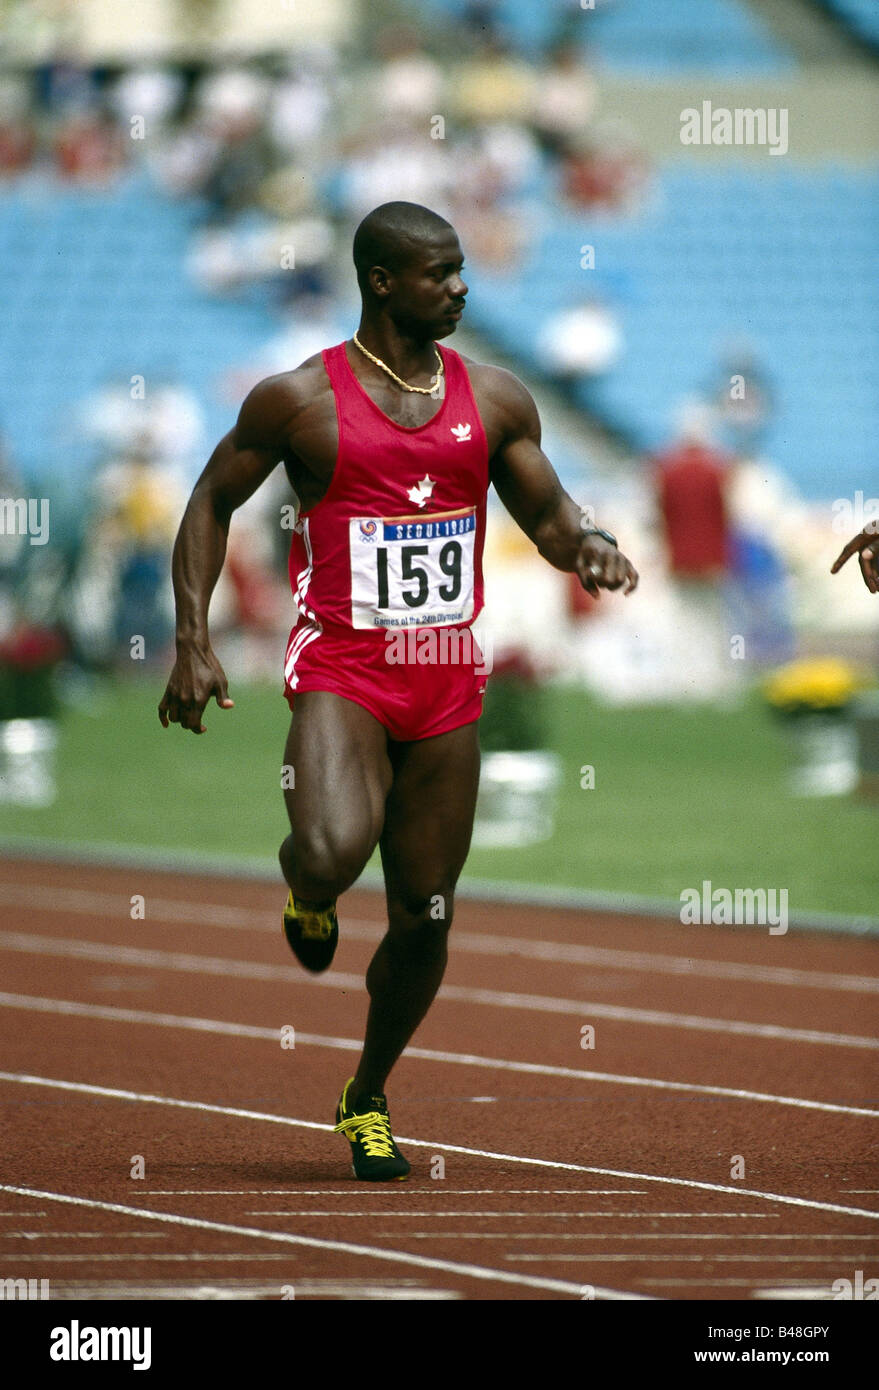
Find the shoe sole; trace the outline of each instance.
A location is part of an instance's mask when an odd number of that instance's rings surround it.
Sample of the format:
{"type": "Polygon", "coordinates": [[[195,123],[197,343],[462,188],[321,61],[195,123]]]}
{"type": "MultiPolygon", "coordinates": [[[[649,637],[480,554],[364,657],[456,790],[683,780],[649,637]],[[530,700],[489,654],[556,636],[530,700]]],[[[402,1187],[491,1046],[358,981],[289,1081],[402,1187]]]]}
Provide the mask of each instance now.
{"type": "Polygon", "coordinates": [[[386,1182],[395,1181],[400,1182],[408,1180],[411,1173],[411,1168],[409,1173],[382,1178],[365,1178],[358,1175],[352,1163],[352,1173],[358,1181],[377,1182],[386,1182]]]}

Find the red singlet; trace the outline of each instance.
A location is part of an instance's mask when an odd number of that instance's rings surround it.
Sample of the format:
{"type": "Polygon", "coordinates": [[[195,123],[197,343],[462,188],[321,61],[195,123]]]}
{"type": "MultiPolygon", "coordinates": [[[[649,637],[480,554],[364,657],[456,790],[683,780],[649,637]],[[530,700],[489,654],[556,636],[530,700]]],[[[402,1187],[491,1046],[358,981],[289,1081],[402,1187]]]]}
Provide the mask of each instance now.
{"type": "Polygon", "coordinates": [[[419,428],[399,427],[372,401],[351,369],[343,343],[321,354],[335,395],[339,440],[335,469],[326,497],[298,518],[291,542],[288,574],[300,617],[291,633],[285,660],[285,694],[291,706],[296,692],[329,691],[357,702],[378,718],[395,740],[408,741],[445,732],[479,718],[485,682],[484,662],[469,630],[483,605],[482,551],[484,546],[488,476],[487,441],[464,364],[456,351],[440,347],[445,369],[445,394],[434,417],[419,428]]]}

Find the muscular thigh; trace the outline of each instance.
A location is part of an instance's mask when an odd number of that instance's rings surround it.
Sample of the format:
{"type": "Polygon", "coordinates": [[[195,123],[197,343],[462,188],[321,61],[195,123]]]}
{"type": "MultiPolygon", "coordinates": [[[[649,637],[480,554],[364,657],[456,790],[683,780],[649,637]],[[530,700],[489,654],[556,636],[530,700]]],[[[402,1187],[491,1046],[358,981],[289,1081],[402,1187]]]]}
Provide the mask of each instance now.
{"type": "Polygon", "coordinates": [[[362,847],[368,857],[377,842],[383,825],[385,799],[392,780],[386,730],[367,710],[351,701],[329,692],[306,692],[296,696],[284,758],[290,784],[283,792],[294,840],[362,847]]]}
{"type": "Polygon", "coordinates": [[[381,847],[388,897],[415,910],[434,893],[451,893],[469,852],[479,777],[478,724],[474,722],[437,737],[391,746],[394,780],[387,799],[381,847]]]}

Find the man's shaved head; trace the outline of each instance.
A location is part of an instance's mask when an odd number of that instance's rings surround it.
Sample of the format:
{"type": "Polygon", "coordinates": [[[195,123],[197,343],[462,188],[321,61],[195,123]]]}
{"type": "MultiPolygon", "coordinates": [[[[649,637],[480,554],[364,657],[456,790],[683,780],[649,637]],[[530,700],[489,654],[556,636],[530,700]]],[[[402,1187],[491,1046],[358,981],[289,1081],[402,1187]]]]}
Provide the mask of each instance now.
{"type": "Polygon", "coordinates": [[[381,205],[368,214],[357,228],[353,243],[353,255],[359,287],[365,294],[369,289],[369,273],[372,267],[379,266],[393,272],[401,268],[424,243],[444,233],[455,233],[448,221],[424,206],[404,201],[395,201],[381,205]]]}

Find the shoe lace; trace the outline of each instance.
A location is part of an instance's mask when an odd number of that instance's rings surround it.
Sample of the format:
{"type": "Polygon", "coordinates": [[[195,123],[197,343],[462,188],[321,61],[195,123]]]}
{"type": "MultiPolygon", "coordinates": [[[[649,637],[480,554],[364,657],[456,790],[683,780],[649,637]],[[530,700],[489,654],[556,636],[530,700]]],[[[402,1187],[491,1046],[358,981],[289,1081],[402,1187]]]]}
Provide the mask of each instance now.
{"type": "Polygon", "coordinates": [[[345,1133],[349,1139],[358,1139],[369,1157],[392,1157],[394,1153],[394,1144],[388,1117],[378,1112],[370,1112],[365,1114],[350,1116],[334,1127],[335,1132],[345,1133]]]}
{"type": "Polygon", "coordinates": [[[332,935],[333,924],[329,913],[303,915],[301,919],[301,934],[304,938],[326,940],[332,935]]]}

